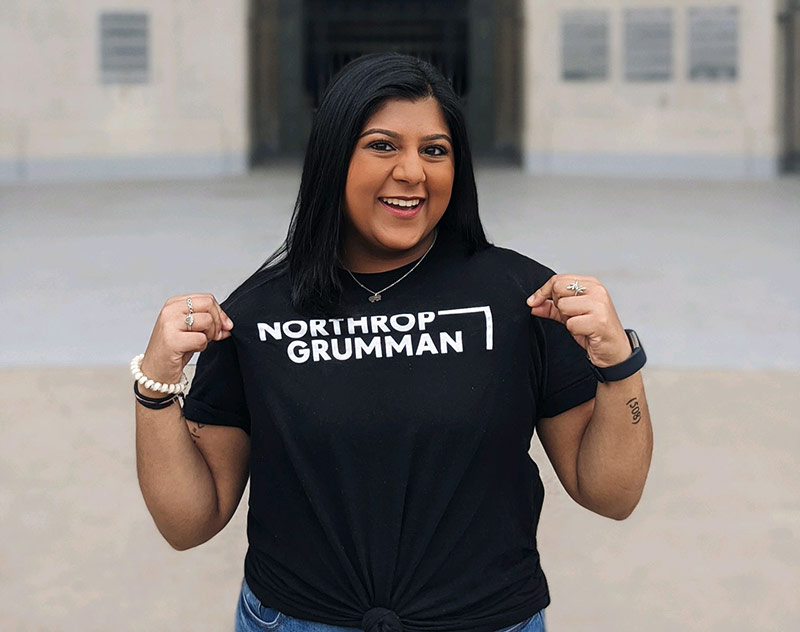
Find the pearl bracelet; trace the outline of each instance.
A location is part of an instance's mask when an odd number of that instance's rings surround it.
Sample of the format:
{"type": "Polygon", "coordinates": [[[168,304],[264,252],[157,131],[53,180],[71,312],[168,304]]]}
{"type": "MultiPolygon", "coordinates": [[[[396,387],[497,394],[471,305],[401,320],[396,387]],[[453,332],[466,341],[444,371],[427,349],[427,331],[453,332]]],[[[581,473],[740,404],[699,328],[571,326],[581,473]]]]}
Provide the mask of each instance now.
{"type": "Polygon", "coordinates": [[[180,382],[172,384],[158,382],[144,375],[141,370],[141,363],[145,354],[139,354],[133,358],[130,365],[131,371],[136,381],[141,385],[150,390],[167,394],[182,394],[188,386],[189,382],[185,373],[182,373],[180,382]]]}

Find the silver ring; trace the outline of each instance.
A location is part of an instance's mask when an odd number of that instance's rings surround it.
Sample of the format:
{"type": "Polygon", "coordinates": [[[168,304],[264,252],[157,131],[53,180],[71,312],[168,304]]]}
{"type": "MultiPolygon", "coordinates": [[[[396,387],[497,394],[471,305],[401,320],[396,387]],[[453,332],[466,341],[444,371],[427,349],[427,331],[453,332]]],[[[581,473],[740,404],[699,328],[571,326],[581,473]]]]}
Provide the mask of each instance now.
{"type": "Polygon", "coordinates": [[[185,324],[187,325],[187,329],[190,331],[192,326],[194,322],[194,317],[192,313],[188,313],[184,319],[185,324]]]}
{"type": "Polygon", "coordinates": [[[575,281],[566,287],[566,289],[574,291],[574,295],[576,296],[585,291],[586,287],[581,285],[577,279],[575,281]]]}
{"type": "Polygon", "coordinates": [[[192,298],[188,296],[186,300],[189,314],[191,314],[193,313],[193,309],[192,298]]]}

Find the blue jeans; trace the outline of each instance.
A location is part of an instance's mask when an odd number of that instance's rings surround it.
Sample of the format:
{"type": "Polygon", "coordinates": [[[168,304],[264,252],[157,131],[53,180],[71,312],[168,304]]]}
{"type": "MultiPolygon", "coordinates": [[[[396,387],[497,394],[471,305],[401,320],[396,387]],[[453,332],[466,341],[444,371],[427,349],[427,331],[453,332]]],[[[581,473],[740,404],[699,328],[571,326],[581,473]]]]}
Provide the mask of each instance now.
{"type": "MultiPolygon", "coordinates": [[[[264,606],[252,592],[247,583],[243,580],[236,616],[235,627],[235,632],[266,632],[279,630],[283,632],[361,632],[360,628],[351,628],[336,626],[294,618],[287,615],[274,608],[264,606]]],[[[541,610],[528,619],[496,632],[545,632],[544,610],[541,610]]]]}

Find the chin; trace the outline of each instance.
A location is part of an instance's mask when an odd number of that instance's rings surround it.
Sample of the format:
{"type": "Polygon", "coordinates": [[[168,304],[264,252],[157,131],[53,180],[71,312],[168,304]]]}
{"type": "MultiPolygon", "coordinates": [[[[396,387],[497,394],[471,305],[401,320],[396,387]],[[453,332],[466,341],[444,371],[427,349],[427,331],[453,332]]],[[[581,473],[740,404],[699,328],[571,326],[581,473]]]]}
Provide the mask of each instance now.
{"type": "Polygon", "coordinates": [[[381,231],[375,236],[377,243],[387,250],[401,252],[410,250],[417,246],[427,233],[426,226],[415,227],[408,226],[400,228],[388,228],[381,231]]]}

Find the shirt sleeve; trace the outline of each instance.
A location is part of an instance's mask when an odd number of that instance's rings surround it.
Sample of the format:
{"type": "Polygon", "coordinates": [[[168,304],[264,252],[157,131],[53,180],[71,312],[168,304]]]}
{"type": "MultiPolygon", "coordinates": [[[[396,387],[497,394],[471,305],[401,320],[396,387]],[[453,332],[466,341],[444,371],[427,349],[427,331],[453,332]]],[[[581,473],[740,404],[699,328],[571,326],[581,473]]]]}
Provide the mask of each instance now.
{"type": "MultiPolygon", "coordinates": [[[[534,385],[536,396],[536,418],[546,418],[553,417],[590,400],[596,395],[597,380],[591,369],[586,352],[571,335],[565,325],[557,321],[542,317],[530,316],[530,351],[533,364],[534,385]]],[[[530,259],[526,284],[528,288],[527,295],[544,284],[555,273],[552,269],[530,259]]]]}
{"type": "Polygon", "coordinates": [[[577,343],[563,324],[546,318],[533,317],[536,343],[540,369],[539,390],[539,417],[553,417],[593,398],[596,394],[597,381],[589,365],[585,350],[577,343]]]}
{"type": "Polygon", "coordinates": [[[199,423],[211,425],[220,425],[238,427],[250,434],[250,416],[247,408],[242,377],[234,337],[229,337],[220,341],[211,341],[199,355],[194,378],[184,401],[183,411],[186,418],[199,423]]]}

